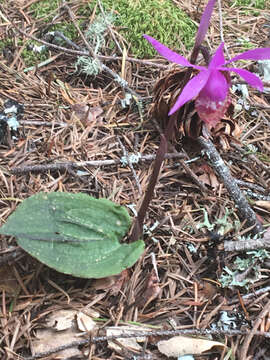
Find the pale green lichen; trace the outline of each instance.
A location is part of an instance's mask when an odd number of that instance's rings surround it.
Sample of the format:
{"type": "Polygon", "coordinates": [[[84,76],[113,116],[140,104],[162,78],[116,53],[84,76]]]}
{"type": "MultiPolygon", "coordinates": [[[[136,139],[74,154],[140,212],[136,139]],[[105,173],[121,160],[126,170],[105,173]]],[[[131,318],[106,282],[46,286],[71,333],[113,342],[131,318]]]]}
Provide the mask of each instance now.
{"type": "Polygon", "coordinates": [[[259,250],[249,251],[246,252],[246,257],[237,257],[231,267],[232,268],[224,267],[223,272],[219,280],[221,286],[225,288],[240,287],[244,287],[247,289],[255,282],[261,279],[260,265],[264,260],[269,258],[269,252],[263,248],[259,250]]]}
{"type": "MultiPolygon", "coordinates": [[[[98,54],[105,44],[105,33],[108,27],[113,24],[114,17],[111,13],[102,15],[98,15],[95,20],[88,28],[85,33],[85,37],[92,49],[95,55],[99,55],[98,54]]],[[[101,70],[102,66],[99,60],[89,57],[83,56],[79,56],[75,64],[76,71],[89,75],[96,76],[101,70]]]]}

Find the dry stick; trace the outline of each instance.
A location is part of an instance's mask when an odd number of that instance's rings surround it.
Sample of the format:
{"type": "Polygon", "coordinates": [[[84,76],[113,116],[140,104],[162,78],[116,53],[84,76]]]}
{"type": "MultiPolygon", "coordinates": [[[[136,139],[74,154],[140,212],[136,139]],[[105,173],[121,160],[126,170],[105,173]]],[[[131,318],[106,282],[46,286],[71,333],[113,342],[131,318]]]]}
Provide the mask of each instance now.
{"type": "Polygon", "coordinates": [[[190,165],[186,164],[184,160],[180,160],[180,162],[186,172],[193,180],[199,187],[203,192],[207,193],[208,190],[204,184],[199,178],[193,171],[189,166],[190,165]]]}
{"type": "MultiPolygon", "coordinates": [[[[121,159],[116,159],[114,160],[98,160],[75,162],[62,162],[50,164],[40,165],[31,165],[16,167],[10,170],[11,173],[16,175],[21,174],[26,174],[30,172],[38,173],[42,173],[48,171],[66,171],[72,169],[78,169],[86,167],[94,167],[116,165],[121,164],[121,159]]],[[[165,154],[165,159],[183,159],[187,158],[186,153],[169,153],[165,154]]],[[[142,155],[139,159],[139,161],[152,161],[156,158],[156,154],[150,154],[148,155],[142,155]]]]}
{"type": "MultiPolygon", "coordinates": [[[[249,301],[249,300],[262,294],[265,294],[270,292],[270,286],[267,286],[267,287],[259,289],[260,290],[253,291],[253,292],[242,296],[242,300],[245,302],[249,301]]],[[[228,303],[228,305],[233,305],[231,304],[239,303],[239,298],[231,300],[228,303]]]]}
{"type": "Polygon", "coordinates": [[[270,239],[262,238],[258,239],[247,239],[236,241],[225,241],[224,244],[224,250],[229,252],[238,251],[245,251],[263,249],[270,249],[270,239]]]}
{"type": "Polygon", "coordinates": [[[238,210],[240,219],[244,221],[245,220],[248,227],[253,226],[253,232],[257,234],[263,230],[262,226],[257,219],[255,213],[250,206],[248,202],[242,193],[235,180],[232,176],[228,168],[220,156],[212,142],[209,140],[207,140],[202,136],[197,139],[199,143],[206,154],[213,168],[224,184],[225,187],[230,195],[234,201],[238,210]]]}
{"type": "Polygon", "coordinates": [[[252,183],[237,179],[236,180],[237,184],[241,186],[248,187],[249,189],[263,193],[267,192],[266,191],[266,189],[259,185],[252,183]]]}
{"type": "MultiPolygon", "coordinates": [[[[86,345],[102,342],[106,342],[117,339],[124,338],[144,337],[155,336],[163,336],[190,335],[194,335],[201,336],[206,335],[229,336],[249,335],[251,330],[223,330],[201,329],[178,329],[176,330],[165,330],[143,331],[135,331],[132,333],[124,333],[116,335],[108,336],[102,336],[94,337],[90,339],[85,339],[71,342],[69,344],[56,347],[48,351],[44,352],[28,357],[19,357],[20,359],[25,360],[33,360],[48,356],[57,352],[71,348],[86,345]]],[[[270,333],[268,332],[254,331],[256,332],[252,332],[252,336],[262,336],[266,338],[270,338],[270,333]]]]}

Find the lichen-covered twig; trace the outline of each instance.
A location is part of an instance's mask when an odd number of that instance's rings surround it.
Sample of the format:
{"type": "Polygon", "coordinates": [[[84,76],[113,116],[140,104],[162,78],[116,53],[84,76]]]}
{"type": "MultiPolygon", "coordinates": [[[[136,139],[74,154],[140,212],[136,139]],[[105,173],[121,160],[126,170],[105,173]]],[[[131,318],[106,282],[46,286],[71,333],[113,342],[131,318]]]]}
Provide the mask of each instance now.
{"type": "Polygon", "coordinates": [[[256,234],[262,232],[263,228],[259,221],[258,221],[255,213],[242,193],[234,178],[232,176],[228,168],[225,164],[212,142],[208,138],[208,140],[201,136],[198,139],[198,141],[209,160],[211,165],[218,176],[222,181],[229,194],[234,201],[239,213],[239,217],[242,221],[246,221],[246,224],[248,227],[253,226],[252,232],[256,234]]]}
{"type": "Polygon", "coordinates": [[[242,240],[234,241],[225,241],[224,244],[224,250],[229,252],[240,251],[246,251],[262,249],[270,249],[270,237],[269,235],[265,233],[261,238],[249,238],[251,237],[240,239],[242,240]]]}
{"type": "MultiPolygon", "coordinates": [[[[152,336],[155,337],[164,337],[180,335],[194,335],[201,336],[205,335],[228,336],[238,336],[250,334],[250,329],[242,330],[226,329],[228,330],[216,329],[218,330],[208,329],[179,329],[175,330],[157,330],[141,331],[139,330],[132,333],[121,333],[116,335],[108,336],[100,336],[90,337],[87,339],[80,340],[71,342],[65,345],[59,346],[45,352],[39,353],[35,355],[28,357],[23,358],[23,360],[33,360],[48,356],[57,352],[67,349],[80,346],[87,345],[95,343],[106,342],[123,338],[146,337],[152,336]]],[[[261,336],[266,338],[270,338],[270,332],[257,331],[257,326],[255,331],[252,331],[252,336],[261,336]]],[[[269,311],[269,306],[267,306],[267,311],[269,311]]],[[[265,313],[264,309],[261,313],[265,313]]],[[[240,358],[245,360],[246,358],[240,358]]]]}
{"type": "MultiPolygon", "coordinates": [[[[10,170],[11,173],[16,175],[21,174],[26,174],[30,172],[39,173],[43,173],[47,171],[66,171],[70,169],[81,169],[87,167],[96,167],[105,166],[118,165],[122,163],[121,159],[116,159],[112,160],[95,160],[76,162],[65,162],[53,163],[41,165],[30,165],[15,167],[10,170]]],[[[170,153],[165,155],[165,159],[185,159],[186,155],[183,153],[170,153]]],[[[156,154],[150,154],[146,155],[141,155],[139,161],[141,162],[148,161],[152,161],[156,158],[156,154]]]]}

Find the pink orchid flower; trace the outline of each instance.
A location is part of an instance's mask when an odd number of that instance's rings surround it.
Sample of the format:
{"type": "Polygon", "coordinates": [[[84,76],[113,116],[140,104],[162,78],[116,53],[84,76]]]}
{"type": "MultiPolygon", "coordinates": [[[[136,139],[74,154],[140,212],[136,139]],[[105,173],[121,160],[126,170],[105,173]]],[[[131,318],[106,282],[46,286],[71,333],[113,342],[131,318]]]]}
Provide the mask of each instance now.
{"type": "Polygon", "coordinates": [[[231,84],[230,79],[229,72],[233,72],[239,75],[250,85],[260,91],[263,91],[263,84],[259,77],[247,70],[233,67],[226,67],[226,65],[237,60],[257,60],[270,59],[270,48],[260,48],[246,51],[234,57],[230,60],[226,61],[223,53],[224,43],[221,43],[209,63],[208,67],[191,64],[187,59],[166,47],[155,39],[147,35],[144,35],[145,39],[149,41],[158,53],[170,61],[186,67],[192,67],[200,72],[189,81],[183,89],[168,115],[172,115],[182,106],[189,101],[195,98],[195,106],[198,114],[202,121],[209,125],[210,128],[215,126],[224,115],[230,103],[229,89],[231,84]]]}

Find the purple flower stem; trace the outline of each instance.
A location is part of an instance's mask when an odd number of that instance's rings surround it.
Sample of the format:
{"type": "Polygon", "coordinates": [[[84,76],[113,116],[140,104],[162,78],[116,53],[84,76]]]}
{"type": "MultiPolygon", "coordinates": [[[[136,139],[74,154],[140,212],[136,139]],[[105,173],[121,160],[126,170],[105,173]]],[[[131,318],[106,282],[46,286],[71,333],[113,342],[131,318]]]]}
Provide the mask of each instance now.
{"type": "Polygon", "coordinates": [[[154,192],[155,186],[157,182],[161,167],[167,151],[168,145],[167,139],[162,133],[159,147],[157,151],[156,158],[154,164],[153,169],[144,198],[139,210],[136,218],[134,224],[130,238],[131,242],[136,241],[140,238],[143,232],[143,225],[145,216],[154,192]]]}
{"type": "MultiPolygon", "coordinates": [[[[136,241],[142,236],[143,232],[143,227],[144,219],[150,203],[153,197],[155,187],[158,180],[159,173],[167,151],[168,143],[171,139],[173,135],[175,124],[179,115],[179,111],[170,116],[169,119],[168,124],[165,130],[165,133],[161,135],[161,139],[159,147],[157,151],[156,158],[154,163],[153,170],[144,198],[140,207],[138,211],[138,214],[134,221],[132,230],[129,238],[130,242],[136,241]]],[[[200,45],[198,46],[195,45],[192,52],[191,57],[191,63],[195,63],[200,50],[200,45]]],[[[185,77],[183,81],[182,90],[189,80],[192,73],[192,69],[188,68],[186,72],[185,77]]],[[[183,114],[184,108],[182,108],[179,110],[183,114]]]]}
{"type": "Polygon", "coordinates": [[[234,201],[238,211],[239,217],[242,221],[246,221],[246,225],[249,227],[253,227],[252,231],[255,235],[263,231],[262,224],[258,221],[255,213],[242,193],[236,181],[232,176],[228,168],[219,154],[212,142],[208,138],[208,140],[201,136],[197,139],[202,149],[206,154],[208,158],[211,165],[220,179],[221,179],[224,185],[231,197],[234,201]]]}

